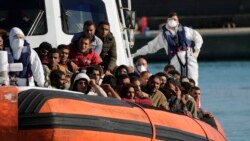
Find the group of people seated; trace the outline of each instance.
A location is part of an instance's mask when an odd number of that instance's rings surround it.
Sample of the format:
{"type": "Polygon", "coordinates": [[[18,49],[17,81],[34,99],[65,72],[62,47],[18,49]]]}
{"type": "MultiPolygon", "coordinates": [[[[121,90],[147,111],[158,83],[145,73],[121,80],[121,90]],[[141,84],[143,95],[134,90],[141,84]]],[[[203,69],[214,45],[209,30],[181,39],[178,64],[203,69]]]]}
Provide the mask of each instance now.
{"type": "Polygon", "coordinates": [[[76,34],[68,45],[62,44],[55,48],[48,42],[43,42],[37,49],[32,49],[27,41],[21,29],[15,27],[11,29],[7,43],[4,43],[2,48],[0,39],[0,49],[8,52],[9,63],[21,62],[23,65],[23,71],[19,72],[10,72],[10,81],[16,82],[9,84],[21,86],[34,86],[47,87],[57,89],[70,90],[80,92],[87,95],[109,97],[145,106],[184,114],[190,117],[201,119],[205,117],[212,117],[212,114],[201,109],[200,98],[201,91],[195,84],[194,80],[183,76],[171,65],[166,65],[162,71],[155,74],[151,74],[146,59],[141,57],[136,60],[135,67],[123,65],[117,66],[116,63],[117,57],[115,40],[110,30],[110,24],[106,21],[100,22],[96,31],[95,23],[87,20],[84,24],[83,32],[76,34]]]}

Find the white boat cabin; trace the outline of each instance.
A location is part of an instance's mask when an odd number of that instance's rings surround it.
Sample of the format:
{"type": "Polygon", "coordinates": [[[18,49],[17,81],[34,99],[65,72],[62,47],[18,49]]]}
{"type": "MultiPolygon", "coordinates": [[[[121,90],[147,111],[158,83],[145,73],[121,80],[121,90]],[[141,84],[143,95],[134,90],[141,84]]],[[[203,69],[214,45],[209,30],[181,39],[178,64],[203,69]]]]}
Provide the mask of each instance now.
{"type": "Polygon", "coordinates": [[[88,20],[92,20],[97,25],[100,21],[107,20],[109,21],[111,27],[111,31],[116,39],[118,59],[117,62],[118,65],[123,64],[128,65],[132,65],[132,61],[130,53],[130,47],[133,43],[133,30],[131,27],[134,22],[134,18],[125,13],[131,13],[131,2],[126,0],[125,2],[121,0],[26,0],[22,1],[18,0],[2,0],[0,3],[0,28],[6,29],[8,31],[15,26],[21,28],[24,32],[27,38],[26,38],[33,48],[38,47],[41,42],[45,41],[51,43],[53,47],[57,47],[60,44],[69,44],[74,34],[82,31],[84,22],[88,20]],[[123,6],[125,3],[126,7],[123,6]]]}

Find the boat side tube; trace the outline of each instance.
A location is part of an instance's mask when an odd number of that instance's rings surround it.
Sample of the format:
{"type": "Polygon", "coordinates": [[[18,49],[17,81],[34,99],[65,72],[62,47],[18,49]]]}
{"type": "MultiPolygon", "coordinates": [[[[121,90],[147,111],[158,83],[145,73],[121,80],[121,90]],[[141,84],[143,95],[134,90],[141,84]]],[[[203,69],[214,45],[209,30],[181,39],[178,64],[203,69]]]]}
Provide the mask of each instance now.
{"type": "Polygon", "coordinates": [[[24,141],[33,140],[40,141],[44,140],[49,141],[57,141],[65,139],[70,140],[80,140],[84,139],[89,141],[94,140],[145,140],[173,140],[184,141],[188,140],[197,141],[208,141],[206,140],[222,141],[226,140],[220,132],[211,126],[205,123],[186,116],[159,110],[144,108],[136,104],[123,102],[112,98],[106,98],[95,96],[90,96],[62,91],[41,90],[37,89],[30,89],[20,93],[18,98],[19,114],[19,137],[24,141]]]}
{"type": "Polygon", "coordinates": [[[0,115],[0,137],[1,141],[17,141],[18,137],[18,114],[17,95],[17,88],[14,87],[0,86],[0,108],[1,106],[0,115]]]}

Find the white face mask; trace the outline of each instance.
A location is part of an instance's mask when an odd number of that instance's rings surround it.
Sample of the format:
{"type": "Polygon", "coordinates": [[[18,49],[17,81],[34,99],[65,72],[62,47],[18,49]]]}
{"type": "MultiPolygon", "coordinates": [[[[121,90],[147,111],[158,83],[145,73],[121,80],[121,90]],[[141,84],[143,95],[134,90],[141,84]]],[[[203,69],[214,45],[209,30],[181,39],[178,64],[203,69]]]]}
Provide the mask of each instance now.
{"type": "Polygon", "coordinates": [[[22,39],[14,39],[11,44],[11,48],[13,52],[13,55],[14,59],[18,60],[19,59],[20,59],[23,47],[24,47],[24,40],[22,39]]]}
{"type": "Polygon", "coordinates": [[[140,72],[147,71],[147,68],[145,66],[141,65],[139,66],[137,66],[138,71],[140,72]]]}
{"type": "Polygon", "coordinates": [[[65,86],[64,90],[65,88],[67,91],[70,87],[70,83],[65,83],[64,87],[65,86]]]}
{"type": "Polygon", "coordinates": [[[178,25],[177,21],[171,19],[169,20],[168,21],[168,25],[172,28],[176,27],[178,25]]]}

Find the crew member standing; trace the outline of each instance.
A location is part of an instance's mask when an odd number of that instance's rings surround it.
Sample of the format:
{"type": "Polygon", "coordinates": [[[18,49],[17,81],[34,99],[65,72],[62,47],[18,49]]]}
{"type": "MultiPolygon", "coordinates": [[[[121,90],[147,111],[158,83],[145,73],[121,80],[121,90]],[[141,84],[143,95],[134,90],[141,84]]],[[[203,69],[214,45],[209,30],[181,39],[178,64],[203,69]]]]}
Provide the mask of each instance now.
{"type": "Polygon", "coordinates": [[[28,42],[25,39],[25,37],[23,31],[19,28],[15,27],[10,30],[9,37],[9,45],[5,47],[4,46],[4,50],[8,52],[8,63],[22,63],[23,67],[23,70],[19,72],[11,72],[10,76],[13,77],[16,82],[16,85],[21,86],[35,86],[35,81],[37,86],[43,87],[45,82],[44,73],[42,65],[38,55],[37,54],[30,46],[28,42]]]}
{"type": "Polygon", "coordinates": [[[176,70],[178,70],[183,76],[187,76],[195,80],[197,86],[198,84],[198,67],[197,58],[199,54],[201,46],[202,46],[203,42],[203,40],[200,34],[195,30],[191,28],[184,26],[182,26],[179,22],[178,16],[176,12],[171,12],[168,16],[167,22],[162,28],[162,32],[161,32],[151,41],[140,49],[135,52],[137,53],[132,54],[132,58],[141,55],[145,55],[151,53],[151,54],[156,52],[161,49],[164,48],[168,57],[167,58],[170,64],[175,66],[176,70]],[[192,48],[191,45],[192,40],[194,42],[194,46],[192,48]]]}

